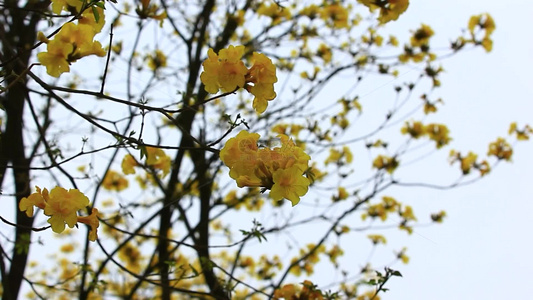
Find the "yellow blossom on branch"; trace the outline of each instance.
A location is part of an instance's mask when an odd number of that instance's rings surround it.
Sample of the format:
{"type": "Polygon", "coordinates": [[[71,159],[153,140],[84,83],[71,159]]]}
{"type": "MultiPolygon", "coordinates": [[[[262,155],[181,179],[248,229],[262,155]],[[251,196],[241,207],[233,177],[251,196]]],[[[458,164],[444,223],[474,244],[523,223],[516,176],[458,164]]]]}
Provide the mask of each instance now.
{"type": "Polygon", "coordinates": [[[307,193],[310,180],[304,175],[308,169],[308,162],[310,158],[301,148],[295,145],[293,141],[284,135],[279,135],[282,146],[271,149],[269,148],[259,148],[257,145],[260,135],[256,133],[250,133],[243,130],[236,137],[229,139],[223,148],[220,152],[220,157],[224,164],[230,168],[230,177],[236,180],[238,187],[261,187],[271,190],[270,197],[275,200],[280,200],[283,198],[290,200],[294,207],[299,201],[301,196],[307,193]]]}
{"type": "Polygon", "coordinates": [[[19,204],[19,209],[26,212],[29,217],[33,216],[33,212],[34,206],[44,210],[44,214],[50,217],[47,222],[51,225],[52,230],[56,233],[64,232],[65,224],[72,228],[79,222],[87,224],[92,228],[89,234],[89,239],[94,242],[97,238],[96,230],[99,226],[99,221],[97,218],[98,210],[94,207],[91,215],[86,217],[81,217],[77,215],[78,211],[85,208],[89,205],[89,199],[77,189],[73,189],[67,190],[61,187],[55,187],[49,192],[46,188],[42,190],[36,186],[36,192],[27,197],[22,198],[19,204]]]}
{"type": "Polygon", "coordinates": [[[258,113],[262,113],[266,110],[268,103],[267,101],[273,100],[276,96],[273,85],[277,80],[275,66],[269,58],[263,54],[255,52],[254,51],[252,59],[253,64],[246,77],[246,82],[253,83],[253,86],[248,85],[247,90],[255,96],[253,103],[253,107],[258,113]]]}
{"type": "Polygon", "coordinates": [[[98,209],[94,208],[93,207],[91,215],[87,216],[78,216],[77,218],[77,222],[82,223],[89,225],[91,229],[89,233],[89,240],[91,241],[95,241],[98,237],[97,233],[97,229],[99,226],[99,221],[97,217],[98,215],[98,209]]]}
{"type": "Polygon", "coordinates": [[[59,77],[59,75],[65,72],[69,72],[70,68],[69,64],[67,60],[69,55],[73,50],[73,45],[64,43],[58,40],[53,40],[48,43],[46,52],[37,53],[37,57],[40,63],[45,66],[49,75],[55,77],[59,77]]]}
{"type": "Polygon", "coordinates": [[[253,108],[259,113],[263,113],[268,105],[268,101],[273,100],[276,96],[273,85],[277,81],[276,72],[276,68],[270,59],[263,54],[254,52],[251,60],[253,64],[249,70],[241,60],[245,50],[245,46],[234,46],[230,45],[227,49],[221,49],[217,55],[212,48],[208,50],[208,57],[203,64],[204,70],[199,77],[205,86],[206,91],[212,94],[216,94],[220,90],[223,92],[231,92],[241,88],[246,88],[246,90],[255,96],[253,103],[253,108]]]}
{"type": "Polygon", "coordinates": [[[48,193],[47,189],[43,190],[42,195],[46,202],[44,210],[44,214],[50,217],[48,221],[52,227],[52,230],[57,233],[61,233],[65,228],[65,223],[72,229],[77,222],[77,211],[83,209],[89,205],[89,199],[77,189],[71,189],[67,191],[66,189],[60,187],[56,187],[48,193]]]}
{"type": "Polygon", "coordinates": [[[322,8],[320,13],[321,17],[330,27],[337,28],[348,28],[348,11],[345,7],[338,3],[329,4],[322,8]]]}
{"type": "Polygon", "coordinates": [[[38,53],[37,57],[40,63],[45,66],[49,75],[55,77],[59,77],[62,73],[71,71],[69,65],[81,58],[90,55],[105,56],[106,52],[102,47],[101,43],[93,40],[98,29],[95,24],[76,24],[68,21],[55,36],[53,40],[49,40],[42,34],[38,35],[40,40],[47,44],[47,51],[38,53]]]}
{"type": "Polygon", "coordinates": [[[484,48],[486,52],[490,52],[492,50],[492,46],[493,42],[492,41],[491,36],[495,29],[496,28],[494,20],[488,12],[483,14],[477,15],[472,16],[469,21],[468,28],[472,37],[470,41],[476,44],[476,45],[480,45],[484,48]],[[476,39],[476,30],[477,26],[478,27],[485,32],[484,37],[480,40],[476,39]]]}
{"type": "Polygon", "coordinates": [[[38,187],[36,187],[37,192],[36,193],[32,193],[29,197],[23,197],[19,203],[19,208],[21,211],[25,211],[28,217],[32,217],[33,216],[34,206],[35,206],[41,209],[44,209],[46,205],[45,199],[43,197],[41,193],[41,189],[38,187]]]}
{"type": "Polygon", "coordinates": [[[105,176],[102,182],[102,185],[105,189],[110,190],[121,191],[127,188],[129,184],[127,179],[123,176],[117,172],[112,170],[109,170],[105,176]]]}
{"type": "Polygon", "coordinates": [[[404,13],[407,9],[409,5],[409,0],[359,0],[357,1],[368,7],[370,11],[374,11],[375,9],[379,9],[379,15],[378,19],[382,25],[383,24],[398,19],[400,15],[404,13]]]}
{"type": "Polygon", "coordinates": [[[388,173],[392,174],[399,165],[399,161],[394,157],[390,157],[382,155],[378,155],[374,160],[373,163],[373,167],[379,170],[385,169],[388,173]]]}
{"type": "Polygon", "coordinates": [[[511,146],[506,140],[502,138],[498,138],[495,142],[490,143],[489,148],[488,155],[490,156],[494,156],[501,160],[505,160],[510,161],[513,153],[513,150],[511,146]]]}
{"type": "Polygon", "coordinates": [[[135,170],[134,167],[139,165],[135,159],[131,154],[127,154],[123,159],[121,165],[123,173],[127,175],[130,174],[135,174],[135,170]]]}
{"type": "Polygon", "coordinates": [[[434,32],[431,27],[425,24],[422,24],[421,27],[414,32],[412,38],[411,36],[410,42],[412,47],[417,47],[428,46],[429,44],[429,40],[434,34],[434,32]]]}

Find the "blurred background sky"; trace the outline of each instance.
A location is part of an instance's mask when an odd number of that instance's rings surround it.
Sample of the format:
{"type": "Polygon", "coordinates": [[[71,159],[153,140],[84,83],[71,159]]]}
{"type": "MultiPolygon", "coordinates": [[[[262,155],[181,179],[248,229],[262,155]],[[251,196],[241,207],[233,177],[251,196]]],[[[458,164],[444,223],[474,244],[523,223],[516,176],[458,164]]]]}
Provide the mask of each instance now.
{"type": "MultiPolygon", "coordinates": [[[[530,272],[533,268],[533,192],[533,142],[516,143],[512,164],[501,163],[494,172],[476,184],[447,191],[418,189],[413,204],[415,211],[426,208],[432,212],[444,207],[448,215],[442,225],[416,228],[412,236],[399,235],[397,241],[388,235],[389,243],[402,242],[408,246],[409,264],[395,267],[401,271],[404,278],[394,278],[386,285],[391,290],[382,296],[387,299],[527,299],[533,295],[530,272]]],[[[392,27],[394,32],[405,32],[410,29],[415,29],[422,23],[430,24],[436,34],[432,39],[435,45],[447,45],[450,38],[458,35],[458,30],[465,29],[470,15],[489,12],[496,21],[496,30],[493,35],[494,46],[492,52],[487,54],[480,48],[462,53],[443,62],[446,71],[441,77],[443,87],[436,93],[444,98],[445,104],[439,110],[439,114],[450,128],[454,140],[453,147],[463,151],[473,150],[484,156],[487,150],[487,145],[498,136],[506,137],[509,123],[516,120],[521,127],[526,123],[533,124],[533,82],[531,74],[533,67],[533,37],[529,29],[533,27],[533,0],[517,1],[458,0],[440,1],[412,0],[409,8],[392,27]]],[[[413,198],[413,189],[405,193],[413,198]]]]}

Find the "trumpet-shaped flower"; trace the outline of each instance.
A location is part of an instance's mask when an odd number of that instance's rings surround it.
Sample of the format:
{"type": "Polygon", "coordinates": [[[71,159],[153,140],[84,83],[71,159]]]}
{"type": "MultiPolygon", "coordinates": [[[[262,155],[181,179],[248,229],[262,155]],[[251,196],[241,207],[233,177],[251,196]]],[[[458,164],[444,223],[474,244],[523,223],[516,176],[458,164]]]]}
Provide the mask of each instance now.
{"type": "Polygon", "coordinates": [[[59,77],[59,75],[65,72],[70,72],[70,67],[67,60],[70,53],[71,54],[73,50],[73,45],[65,43],[59,40],[54,39],[48,43],[47,48],[47,52],[42,52],[37,54],[37,57],[40,63],[45,66],[49,75],[55,77],[59,77]]]}
{"type": "Polygon", "coordinates": [[[91,214],[88,216],[78,216],[77,218],[77,222],[86,224],[90,226],[89,239],[91,241],[95,241],[98,237],[97,233],[97,229],[99,226],[99,221],[97,217],[98,213],[98,209],[94,208],[93,207],[91,214]]]}
{"type": "Polygon", "coordinates": [[[246,78],[248,82],[255,84],[248,89],[255,97],[253,101],[253,107],[258,113],[262,113],[266,110],[268,103],[267,101],[273,100],[276,96],[273,85],[278,80],[276,76],[276,68],[270,59],[263,54],[255,52],[254,51],[252,59],[253,65],[250,69],[246,78]]]}
{"type": "Polygon", "coordinates": [[[135,170],[134,167],[138,165],[137,161],[135,159],[131,154],[127,154],[123,159],[121,165],[123,173],[127,175],[130,174],[135,174],[135,170]]]}
{"type": "Polygon", "coordinates": [[[77,189],[71,189],[67,191],[66,189],[60,187],[56,187],[49,192],[45,189],[43,190],[42,195],[46,202],[44,210],[44,214],[50,216],[48,223],[52,226],[52,230],[57,233],[61,233],[65,228],[65,223],[72,229],[77,222],[77,211],[86,207],[89,205],[89,199],[77,189]]]}
{"type": "Polygon", "coordinates": [[[230,92],[240,87],[244,87],[245,81],[245,76],[248,71],[241,59],[244,53],[244,46],[239,46],[235,47],[231,45],[226,49],[221,49],[218,55],[210,48],[208,52],[208,59],[203,63],[204,69],[200,77],[206,88],[209,93],[216,93],[220,89],[224,92],[230,92]]]}
{"type": "Polygon", "coordinates": [[[236,180],[238,187],[262,187],[271,190],[270,196],[275,200],[288,199],[295,205],[298,203],[300,196],[303,196],[307,191],[310,181],[304,174],[308,169],[308,162],[311,158],[301,148],[295,145],[293,141],[284,135],[279,135],[282,146],[271,149],[269,148],[258,148],[257,143],[260,136],[256,133],[249,133],[246,131],[242,131],[235,137],[230,139],[223,148],[220,153],[220,158],[230,169],[230,177],[236,180]]]}
{"type": "Polygon", "coordinates": [[[219,89],[223,92],[230,92],[240,88],[246,88],[247,91],[254,95],[253,106],[257,113],[263,113],[266,109],[269,101],[274,99],[276,96],[273,85],[277,81],[276,72],[276,68],[270,59],[263,54],[254,52],[252,58],[252,67],[248,70],[241,60],[245,50],[244,46],[235,46],[230,45],[227,49],[221,49],[217,55],[212,48],[208,50],[208,57],[203,63],[204,71],[201,73],[200,78],[205,87],[206,91],[212,94],[218,93],[219,89]]]}
{"type": "Polygon", "coordinates": [[[45,200],[42,195],[41,193],[41,189],[38,187],[36,187],[37,192],[31,194],[30,196],[22,198],[19,203],[19,209],[22,211],[26,211],[26,213],[28,217],[32,217],[33,216],[34,206],[36,206],[41,209],[44,209],[46,204],[45,200]]]}
{"type": "Polygon", "coordinates": [[[294,207],[299,201],[301,196],[305,195],[308,191],[309,181],[306,177],[303,177],[300,169],[295,165],[288,169],[278,169],[273,175],[273,179],[274,185],[273,185],[270,193],[270,197],[275,200],[281,200],[283,197],[291,201],[294,207]]]}

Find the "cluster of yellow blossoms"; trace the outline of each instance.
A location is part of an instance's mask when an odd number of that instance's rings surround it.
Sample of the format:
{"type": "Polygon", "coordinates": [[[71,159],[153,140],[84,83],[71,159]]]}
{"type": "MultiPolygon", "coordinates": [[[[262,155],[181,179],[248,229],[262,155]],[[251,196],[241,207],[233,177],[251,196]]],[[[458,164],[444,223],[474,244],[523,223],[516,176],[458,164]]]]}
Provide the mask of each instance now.
{"type": "Polygon", "coordinates": [[[472,169],[475,169],[479,171],[481,176],[487,175],[490,171],[490,167],[489,163],[485,160],[479,162],[477,161],[478,155],[470,151],[467,155],[462,155],[461,153],[451,149],[450,154],[450,165],[456,162],[460,162],[460,167],[463,174],[465,175],[469,174],[472,169]]]}
{"type": "Polygon", "coordinates": [[[405,123],[404,127],[401,128],[401,133],[410,135],[412,138],[417,139],[424,136],[435,142],[437,150],[446,145],[451,141],[451,137],[449,135],[449,130],[446,125],[442,124],[433,123],[425,125],[418,121],[410,121],[405,123]]]}
{"type": "Polygon", "coordinates": [[[311,281],[305,280],[302,284],[304,288],[300,288],[293,284],[287,284],[276,290],[274,294],[274,299],[287,299],[285,300],[294,299],[303,299],[316,300],[320,300],[324,299],[324,298],[321,292],[311,281]]]}
{"type": "Polygon", "coordinates": [[[27,217],[33,217],[34,206],[44,210],[44,214],[50,217],[47,222],[51,225],[52,230],[57,233],[63,232],[65,228],[65,224],[72,228],[79,222],[89,225],[91,228],[89,235],[89,240],[94,241],[98,238],[97,233],[97,228],[99,227],[98,210],[94,207],[90,216],[78,216],[77,212],[89,206],[89,199],[77,189],[73,189],[67,190],[60,187],[55,187],[49,193],[46,188],[42,190],[36,186],[36,192],[27,197],[22,198],[19,204],[19,209],[26,212],[27,217]]]}
{"type": "Polygon", "coordinates": [[[259,113],[263,113],[266,109],[269,101],[274,99],[276,95],[273,84],[277,81],[275,66],[270,59],[263,54],[254,52],[251,60],[253,64],[249,70],[241,60],[244,53],[245,47],[241,45],[235,47],[231,45],[226,49],[221,49],[217,55],[212,48],[208,50],[208,57],[203,64],[204,70],[200,77],[206,91],[212,94],[216,94],[220,89],[223,92],[231,92],[243,87],[249,92],[255,96],[253,103],[253,108],[259,113]]]}
{"type": "Polygon", "coordinates": [[[378,20],[383,24],[398,19],[400,15],[406,11],[409,5],[409,0],[357,0],[361,3],[366,6],[372,11],[379,9],[379,15],[378,20]]]}
{"type": "MultiPolygon", "coordinates": [[[[171,163],[171,159],[162,149],[154,147],[145,147],[146,161],[146,166],[150,167],[157,171],[158,169],[162,172],[160,177],[165,177],[170,171],[171,163]]],[[[136,174],[134,167],[139,167],[141,166],[135,159],[131,154],[127,154],[123,159],[121,164],[122,170],[124,174],[136,174]]]]}
{"type": "Polygon", "coordinates": [[[220,157],[224,164],[230,168],[230,177],[236,180],[238,187],[262,187],[271,190],[269,196],[275,200],[287,199],[291,201],[293,206],[297,204],[302,196],[307,193],[310,182],[308,178],[303,175],[308,169],[308,162],[311,158],[290,139],[285,135],[279,135],[282,145],[273,149],[267,148],[258,148],[257,143],[261,135],[255,133],[249,133],[243,129],[236,137],[229,139],[223,148],[220,153],[220,157]]]}
{"type": "Polygon", "coordinates": [[[492,49],[493,44],[491,36],[495,29],[495,23],[493,19],[489,14],[485,13],[485,14],[476,15],[471,17],[469,21],[468,28],[470,33],[472,37],[472,41],[477,44],[479,44],[489,53],[492,49]],[[480,30],[484,30],[484,36],[480,41],[476,39],[476,33],[475,31],[478,26],[480,30]]]}
{"type": "Polygon", "coordinates": [[[100,32],[105,22],[103,9],[96,6],[89,10],[84,1],[72,0],[56,0],[52,2],[52,10],[56,15],[63,11],[79,13],[77,23],[69,22],[63,25],[60,31],[50,40],[41,32],[38,33],[39,40],[47,44],[47,51],[38,53],[37,57],[40,63],[45,66],[49,75],[54,77],[58,77],[63,73],[70,71],[70,64],[83,57],[91,55],[105,56],[106,52],[102,47],[101,43],[93,40],[95,35],[100,32]]]}

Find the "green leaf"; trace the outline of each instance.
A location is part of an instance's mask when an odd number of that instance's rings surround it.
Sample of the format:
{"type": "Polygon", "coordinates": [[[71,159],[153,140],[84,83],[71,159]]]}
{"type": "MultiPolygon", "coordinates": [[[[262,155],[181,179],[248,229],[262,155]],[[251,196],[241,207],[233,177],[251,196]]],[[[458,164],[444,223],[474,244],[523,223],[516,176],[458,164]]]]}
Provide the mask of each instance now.
{"type": "Polygon", "coordinates": [[[403,277],[401,273],[398,271],[393,271],[391,274],[392,276],[396,276],[403,277]]]}
{"type": "Polygon", "coordinates": [[[100,17],[98,11],[94,5],[93,7],[91,7],[95,20],[96,23],[100,23],[99,22],[100,17]]]}
{"type": "Polygon", "coordinates": [[[147,153],[146,146],[142,145],[140,146],[139,147],[140,153],[140,157],[141,161],[146,155],[147,157],[147,153]]]}

